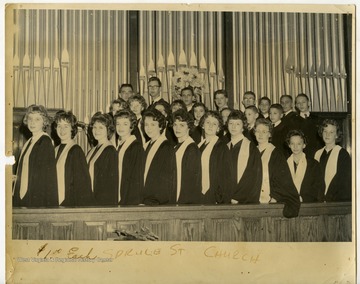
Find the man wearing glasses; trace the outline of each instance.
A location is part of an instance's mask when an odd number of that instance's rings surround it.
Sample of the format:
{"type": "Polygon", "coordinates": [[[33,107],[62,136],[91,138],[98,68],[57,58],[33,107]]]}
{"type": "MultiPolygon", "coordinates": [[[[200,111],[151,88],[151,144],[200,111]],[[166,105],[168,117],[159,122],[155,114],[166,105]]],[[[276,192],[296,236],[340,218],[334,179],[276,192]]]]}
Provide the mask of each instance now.
{"type": "MultiPolygon", "coordinates": [[[[148,81],[148,89],[151,100],[150,105],[151,105],[157,102],[161,101],[167,104],[169,103],[162,98],[161,97],[161,82],[159,78],[157,77],[150,77],[148,81]]],[[[170,105],[169,106],[170,108],[170,105]]]]}

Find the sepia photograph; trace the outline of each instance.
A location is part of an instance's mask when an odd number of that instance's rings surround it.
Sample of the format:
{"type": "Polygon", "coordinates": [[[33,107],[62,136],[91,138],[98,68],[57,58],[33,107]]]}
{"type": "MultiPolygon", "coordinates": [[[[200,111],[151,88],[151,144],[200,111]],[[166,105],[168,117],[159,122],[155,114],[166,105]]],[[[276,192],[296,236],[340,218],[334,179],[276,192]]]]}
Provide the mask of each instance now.
{"type": "Polygon", "coordinates": [[[109,280],[116,281],[118,274],[123,276],[119,283],[227,283],[356,283],[355,106],[355,5],[282,5],[90,4],[10,4],[5,11],[5,47],[6,155],[14,157],[15,163],[6,169],[6,277],[8,283],[68,283],[75,264],[79,275],[76,282],[97,283],[106,272],[109,280]]]}

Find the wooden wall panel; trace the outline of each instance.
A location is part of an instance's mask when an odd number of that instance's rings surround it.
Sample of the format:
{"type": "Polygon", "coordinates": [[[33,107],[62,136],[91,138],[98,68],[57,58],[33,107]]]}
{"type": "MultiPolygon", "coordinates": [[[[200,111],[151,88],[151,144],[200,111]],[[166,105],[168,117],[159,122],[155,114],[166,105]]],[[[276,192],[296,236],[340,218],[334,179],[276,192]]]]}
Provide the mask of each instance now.
{"type": "Polygon", "coordinates": [[[215,206],[207,206],[155,207],[84,208],[34,209],[13,209],[13,239],[55,239],[98,240],[113,240],[117,238],[115,230],[120,229],[132,232],[138,231],[142,228],[148,228],[163,241],[207,241],[296,242],[351,241],[353,228],[350,203],[329,203],[327,204],[303,204],[298,218],[287,219],[282,216],[282,205],[276,204],[267,205],[215,206]]]}

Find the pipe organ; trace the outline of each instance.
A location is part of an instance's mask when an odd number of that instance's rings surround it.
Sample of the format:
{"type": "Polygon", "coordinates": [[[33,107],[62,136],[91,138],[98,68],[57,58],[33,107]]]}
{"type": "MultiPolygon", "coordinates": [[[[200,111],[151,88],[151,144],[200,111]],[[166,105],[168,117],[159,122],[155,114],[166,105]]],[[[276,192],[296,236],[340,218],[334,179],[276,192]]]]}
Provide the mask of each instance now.
{"type": "MultiPolygon", "coordinates": [[[[311,110],[319,112],[349,112],[349,85],[347,73],[350,67],[346,60],[347,48],[345,32],[346,15],[340,14],[288,13],[259,12],[153,11],[91,10],[51,10],[13,9],[12,80],[13,107],[25,107],[34,103],[44,105],[48,108],[64,108],[73,111],[80,121],[87,123],[95,111],[107,112],[112,100],[117,98],[119,83],[132,83],[137,91],[148,101],[147,81],[150,76],[158,76],[162,82],[162,96],[169,101],[176,97],[173,78],[184,67],[195,70],[202,85],[200,96],[202,100],[210,109],[214,109],[213,92],[226,87],[235,109],[241,109],[243,92],[253,90],[258,97],[267,96],[274,102],[278,102],[281,95],[288,94],[294,97],[299,93],[305,93],[311,98],[311,110]],[[131,29],[129,13],[135,13],[137,26],[134,34],[131,29]],[[231,24],[232,33],[226,33],[225,20],[231,24]],[[227,52],[227,42],[231,42],[231,52],[227,52]],[[231,85],[226,81],[230,73],[232,77],[231,85]],[[130,62],[137,62],[137,67],[130,66],[130,62]],[[137,71],[131,73],[130,68],[137,71]]],[[[80,135],[78,143],[86,148],[86,137],[80,135]]]]}

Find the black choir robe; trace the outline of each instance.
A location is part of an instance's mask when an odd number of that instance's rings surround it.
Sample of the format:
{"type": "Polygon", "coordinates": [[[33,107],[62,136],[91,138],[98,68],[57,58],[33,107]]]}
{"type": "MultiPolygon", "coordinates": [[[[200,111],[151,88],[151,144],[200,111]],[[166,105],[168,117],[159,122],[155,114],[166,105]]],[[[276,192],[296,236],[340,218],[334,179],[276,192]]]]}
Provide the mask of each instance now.
{"type": "Polygon", "coordinates": [[[17,173],[17,179],[14,190],[13,199],[13,207],[37,207],[58,206],[58,199],[57,178],[55,156],[54,148],[50,137],[46,135],[42,135],[35,143],[29,155],[28,188],[23,200],[20,197],[21,172],[17,173]]]}
{"type": "Polygon", "coordinates": [[[175,135],[172,127],[168,124],[167,125],[164,131],[165,131],[165,135],[167,139],[173,147],[177,144],[177,139],[175,135]]]}
{"type": "Polygon", "coordinates": [[[143,147],[139,141],[135,140],[129,145],[124,154],[122,168],[121,180],[120,189],[120,205],[137,205],[142,202],[142,198],[144,182],[144,151],[143,147]]]}
{"type": "Polygon", "coordinates": [[[313,158],[316,151],[320,149],[324,144],[321,137],[319,136],[318,131],[318,118],[310,113],[310,116],[306,118],[306,119],[300,116],[297,117],[297,124],[299,128],[304,134],[307,138],[307,142],[308,142],[304,150],[305,155],[313,158]]]}
{"type": "Polygon", "coordinates": [[[287,126],[281,121],[277,126],[273,127],[272,135],[271,138],[271,142],[278,150],[282,152],[285,158],[287,158],[290,156],[291,152],[290,148],[287,146],[286,139],[287,135],[289,130],[287,126]]]}
{"type": "Polygon", "coordinates": [[[250,129],[244,129],[244,132],[243,133],[245,137],[249,139],[252,143],[257,146],[258,144],[255,134],[255,129],[254,127],[250,129]]]}
{"type": "MultiPolygon", "coordinates": [[[[175,204],[176,200],[176,166],[175,153],[173,147],[168,140],[165,140],[159,147],[153,158],[150,166],[148,172],[146,180],[144,185],[143,196],[143,203],[147,205],[175,204]]],[[[146,161],[146,157],[144,160],[144,168],[146,161]]]]}
{"type": "Polygon", "coordinates": [[[234,186],[234,180],[231,176],[232,172],[228,170],[231,168],[231,159],[230,152],[226,144],[219,139],[218,139],[213,148],[210,154],[209,169],[209,180],[210,184],[209,189],[205,194],[201,194],[202,197],[201,202],[203,204],[221,204],[230,202],[230,197],[232,190],[234,186]]]}
{"type": "Polygon", "coordinates": [[[118,205],[118,158],[116,148],[112,145],[108,145],[97,159],[94,164],[94,171],[93,192],[96,203],[98,205],[104,206],[109,205],[118,205]]]}
{"type": "Polygon", "coordinates": [[[88,167],[84,153],[79,145],[76,144],[70,148],[65,162],[65,197],[64,201],[59,205],[64,206],[90,206],[95,204],[95,202],[91,188],[91,181],[89,172],[88,167]]]}
{"type": "MultiPolygon", "coordinates": [[[[302,202],[306,203],[319,202],[323,202],[324,199],[325,183],[321,173],[320,164],[314,159],[306,156],[307,165],[300,189],[300,195],[302,199],[302,202]]],[[[295,165],[290,165],[293,167],[295,165]]]]}
{"type": "Polygon", "coordinates": [[[190,143],[187,147],[182,158],[182,162],[181,167],[182,167],[181,182],[180,193],[179,197],[177,201],[178,204],[201,204],[201,153],[199,149],[195,143],[190,143]]]}
{"type": "Polygon", "coordinates": [[[203,129],[199,126],[195,126],[190,132],[190,136],[194,141],[197,145],[198,144],[200,143],[202,139],[202,135],[203,129]]]}
{"type": "Polygon", "coordinates": [[[139,125],[141,125],[139,129],[138,123],[137,123],[131,133],[133,135],[135,135],[136,139],[143,145],[141,133],[142,133],[145,139],[145,142],[149,141],[150,139],[146,133],[145,132],[144,128],[142,124],[139,125]]]}
{"type": "MultiPolygon", "coordinates": [[[[352,201],[352,173],[351,160],[350,156],[346,150],[342,148],[339,152],[337,163],[337,170],[335,175],[331,181],[325,196],[325,202],[352,201]]],[[[320,163],[321,171],[323,179],[325,179],[325,170],[327,165],[328,159],[328,155],[326,155],[325,149],[320,158],[320,163]]]]}
{"type": "Polygon", "coordinates": [[[299,129],[299,117],[297,113],[293,111],[292,111],[285,115],[285,113],[281,119],[281,123],[285,125],[289,130],[292,130],[299,129]]]}
{"type": "Polygon", "coordinates": [[[251,142],[249,148],[249,157],[247,165],[241,178],[239,183],[237,179],[238,165],[238,157],[242,145],[243,139],[233,146],[234,147],[230,150],[231,160],[231,177],[235,185],[232,190],[229,201],[232,199],[236,200],[241,204],[258,204],[260,195],[262,180],[262,165],[260,153],[257,147],[251,142]]]}
{"type": "MultiPolygon", "coordinates": [[[[284,203],[283,215],[288,218],[297,217],[300,209],[300,201],[298,193],[296,188],[293,182],[289,168],[286,160],[282,153],[276,147],[272,152],[270,158],[268,166],[269,172],[270,196],[275,199],[279,203],[284,203]]],[[[263,155],[264,151],[260,153],[263,155]]]]}

